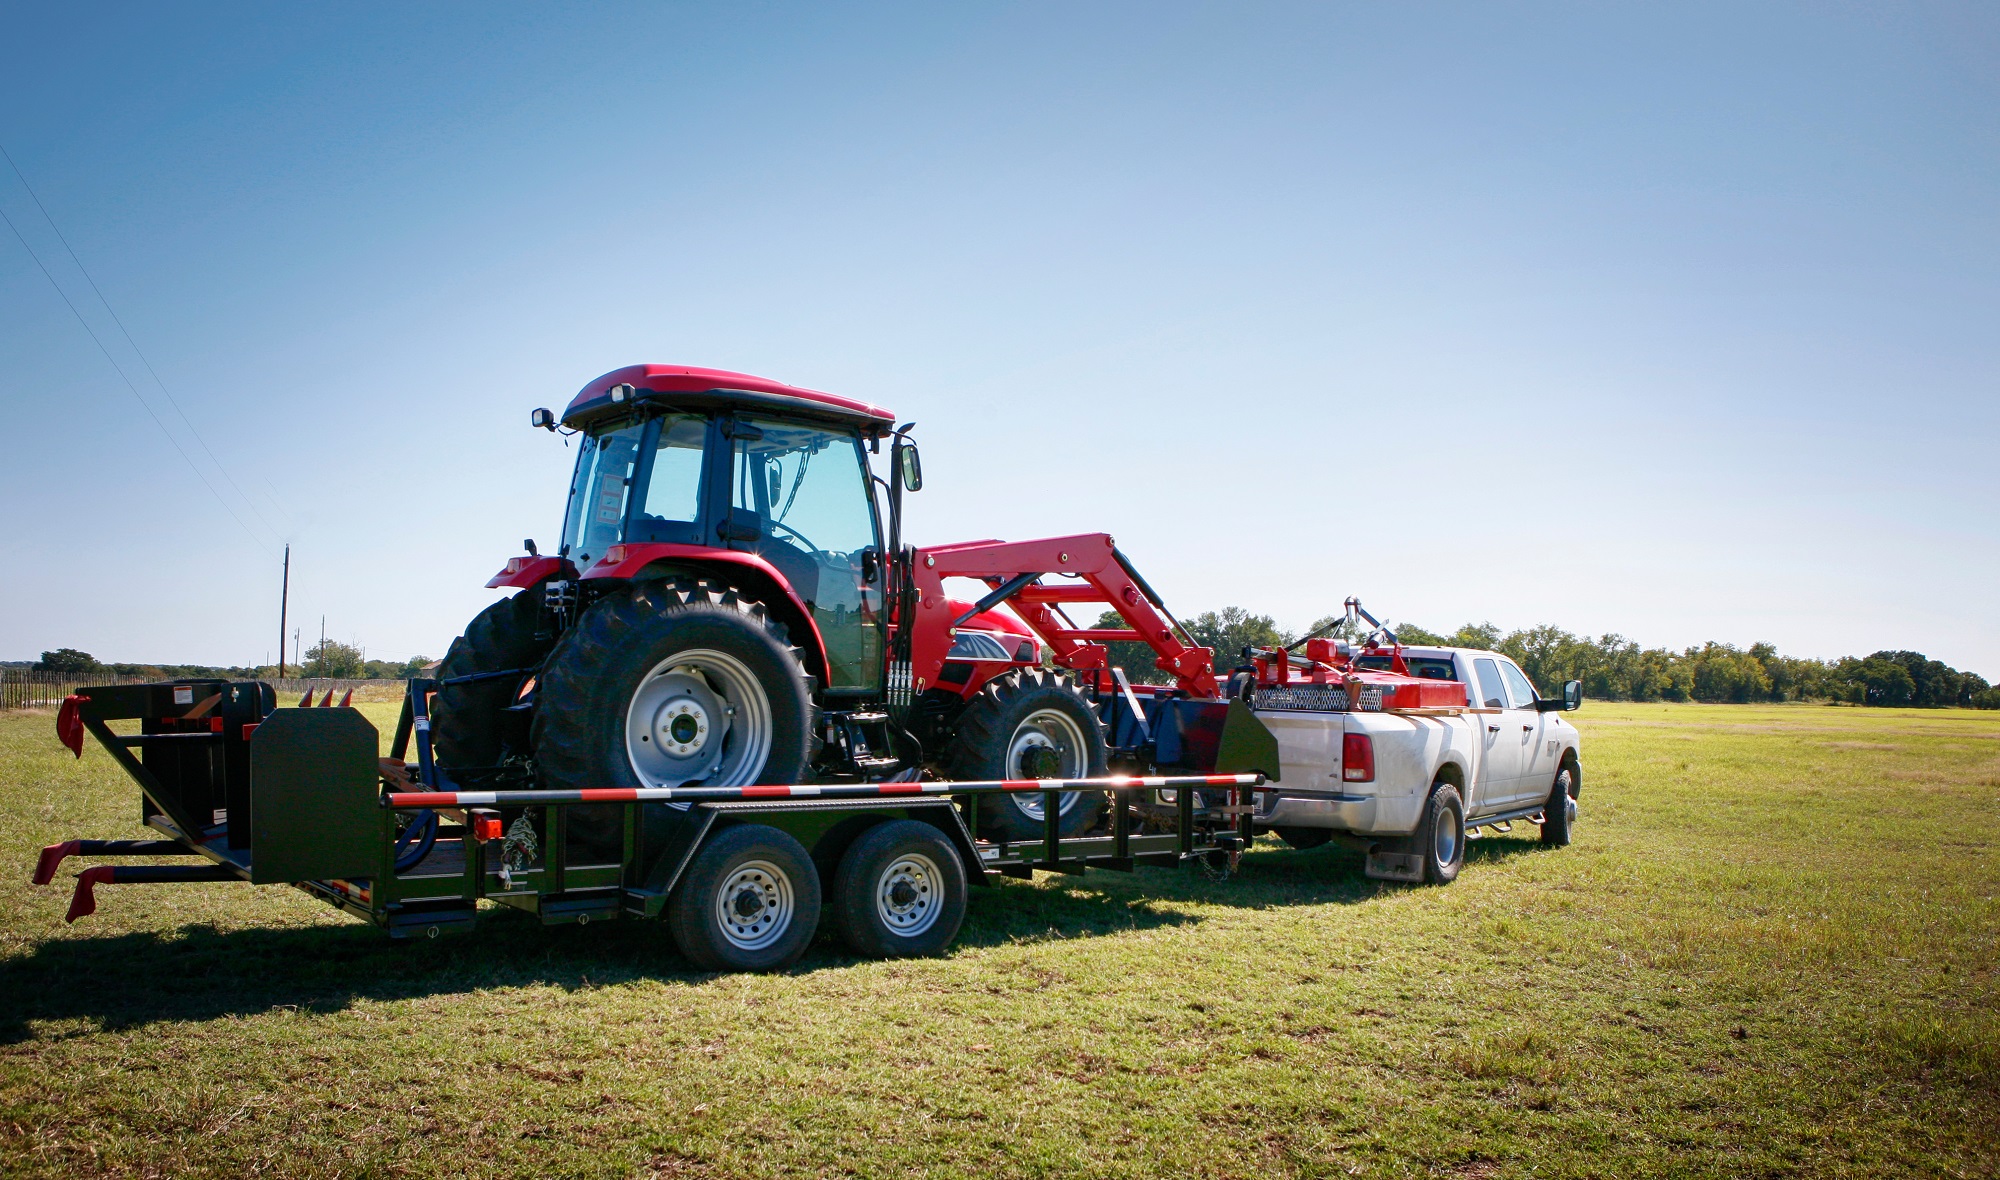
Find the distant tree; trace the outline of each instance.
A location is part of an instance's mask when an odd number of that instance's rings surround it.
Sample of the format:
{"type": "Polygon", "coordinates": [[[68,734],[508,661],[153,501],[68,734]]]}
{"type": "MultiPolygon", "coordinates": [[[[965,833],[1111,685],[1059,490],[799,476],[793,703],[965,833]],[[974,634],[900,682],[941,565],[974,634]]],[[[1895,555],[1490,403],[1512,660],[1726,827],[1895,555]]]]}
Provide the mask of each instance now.
{"type": "Polygon", "coordinates": [[[323,640],[307,651],[301,673],[306,678],[350,679],[362,676],[364,665],[361,652],[356,647],[333,640],[323,640]]]}
{"type": "Polygon", "coordinates": [[[33,670],[62,673],[87,673],[101,670],[102,666],[97,659],[88,653],[75,649],[64,648],[54,651],[44,651],[39,661],[35,663],[33,670]]]}

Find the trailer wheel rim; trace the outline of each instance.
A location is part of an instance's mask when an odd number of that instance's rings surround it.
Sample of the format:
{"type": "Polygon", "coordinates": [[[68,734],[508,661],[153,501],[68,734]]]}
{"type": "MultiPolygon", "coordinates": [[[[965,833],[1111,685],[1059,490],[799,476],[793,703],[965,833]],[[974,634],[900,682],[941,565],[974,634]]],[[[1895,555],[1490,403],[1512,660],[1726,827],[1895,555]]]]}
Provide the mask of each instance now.
{"type": "MultiPolygon", "coordinates": [[[[1008,746],[1004,777],[1011,779],[1046,778],[1066,779],[1088,777],[1088,749],[1082,729],[1071,715],[1061,709],[1047,708],[1031,713],[1018,724],[1008,746]]],[[[1042,797],[1035,793],[1017,793],[1009,796],[1012,803],[1030,820],[1041,822],[1045,818],[1042,797]]],[[[1069,814],[1079,798],[1073,791],[1060,795],[1057,814],[1069,814]]]]}
{"type": "Polygon", "coordinates": [[[792,923],[795,907],[792,885],[784,871],[770,861],[752,860],[737,866],[724,880],[716,895],[715,918],[722,937],[734,947],[744,951],[763,950],[783,938],[792,923]]]}
{"type": "Polygon", "coordinates": [[[937,921],[942,905],[942,874],[936,862],[929,857],[918,853],[907,853],[896,858],[879,876],[875,893],[877,915],[890,932],[901,937],[915,937],[929,930],[937,921]]]}
{"type": "Polygon", "coordinates": [[[773,710],[764,687],[748,666],[732,655],[712,649],[690,649],[661,660],[639,681],[628,706],[625,729],[628,758],[637,777],[648,787],[673,787],[695,782],[711,786],[746,786],[755,782],[767,760],[773,741],[773,710]]]}

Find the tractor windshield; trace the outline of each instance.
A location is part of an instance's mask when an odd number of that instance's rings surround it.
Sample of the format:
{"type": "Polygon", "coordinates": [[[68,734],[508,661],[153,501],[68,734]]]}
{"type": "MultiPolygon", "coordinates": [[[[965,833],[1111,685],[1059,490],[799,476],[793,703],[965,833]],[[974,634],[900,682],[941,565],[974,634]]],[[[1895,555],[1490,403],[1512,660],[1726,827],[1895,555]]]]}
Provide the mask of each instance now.
{"type": "Polygon", "coordinates": [[[610,546],[620,541],[628,496],[639,454],[644,424],[636,418],[612,423],[585,436],[571,485],[563,535],[563,552],[580,571],[588,568],[610,546]]]}

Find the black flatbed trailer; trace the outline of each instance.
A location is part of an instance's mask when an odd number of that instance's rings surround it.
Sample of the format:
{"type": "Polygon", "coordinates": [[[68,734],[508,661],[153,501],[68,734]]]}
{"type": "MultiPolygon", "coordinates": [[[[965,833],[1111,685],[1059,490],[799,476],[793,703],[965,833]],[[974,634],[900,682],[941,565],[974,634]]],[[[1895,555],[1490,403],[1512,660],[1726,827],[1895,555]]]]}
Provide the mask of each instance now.
{"type": "MultiPolygon", "coordinates": [[[[1261,772],[970,782],[899,780],[743,787],[627,788],[576,791],[456,789],[432,760],[426,706],[433,683],[410,681],[389,758],[379,758],[379,732],[359,711],[346,707],[276,707],[269,684],[189,680],[84,689],[65,703],[57,729],[79,756],[88,732],[142,788],[142,820],[159,839],[67,842],[44,849],[35,880],[47,884],[67,855],[193,858],[203,863],[91,867],[80,874],[69,920],[94,911],[94,885],[232,880],[290,885],[401,938],[471,931],[482,899],[534,913],[547,925],[669,916],[683,926],[711,908],[725,927],[737,919],[728,896],[688,899],[690,890],[708,889],[703,856],[739,827],[784,833],[812,862],[787,882],[787,901],[803,913],[825,884],[845,880],[845,863],[870,832],[885,824],[915,824],[919,849],[905,891],[990,884],[994,877],[1177,865],[1196,858],[1230,866],[1253,839],[1251,791],[1266,780],[1261,772]],[[995,792],[1042,792],[1044,831],[1032,841],[991,839],[979,831],[979,799],[995,792]],[[1103,831],[1062,837],[1059,797],[1065,791],[1102,791],[1114,801],[1103,831]],[[110,723],[135,721],[138,733],[114,733],[110,723]]],[[[711,966],[770,967],[724,938],[720,954],[694,954],[711,966]]],[[[771,883],[753,868],[728,878],[740,899],[771,883]]],[[[919,954],[942,947],[928,926],[906,949],[919,954]]],[[[1223,751],[1223,757],[1269,763],[1273,750],[1223,751]]],[[[880,914],[893,928],[896,906],[884,892],[880,914]]],[[[861,941],[897,954],[904,943],[861,941]]]]}

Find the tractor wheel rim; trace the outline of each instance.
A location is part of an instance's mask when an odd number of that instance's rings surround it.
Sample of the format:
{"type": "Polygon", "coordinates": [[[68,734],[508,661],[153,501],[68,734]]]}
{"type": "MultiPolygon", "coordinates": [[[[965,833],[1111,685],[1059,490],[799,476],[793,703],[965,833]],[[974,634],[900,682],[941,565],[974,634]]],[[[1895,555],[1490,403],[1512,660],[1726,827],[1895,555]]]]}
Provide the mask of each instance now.
{"type": "Polygon", "coordinates": [[[1439,866],[1448,866],[1453,863],[1459,847],[1460,836],[1457,812],[1448,808],[1442,811],[1435,826],[1433,841],[1434,855],[1439,866]]]}
{"type": "Polygon", "coordinates": [[[761,951],[784,937],[792,922],[795,906],[791,882],[782,869],[769,861],[753,860],[741,864],[728,875],[716,894],[715,919],[723,938],[733,946],[744,951],[761,951]]]}
{"type": "Polygon", "coordinates": [[[663,659],[640,680],[628,706],[625,729],[628,758],[637,777],[648,787],[675,787],[693,782],[711,786],[745,786],[756,782],[772,748],[773,710],[762,684],[748,666],[732,655],[711,649],[691,649],[663,659]]]}
{"type": "MultiPolygon", "coordinates": [[[[1068,712],[1053,708],[1038,710],[1026,716],[1016,728],[1008,744],[1004,777],[1014,779],[1047,777],[1064,779],[1088,777],[1087,747],[1082,728],[1068,712]],[[1038,774],[1030,772],[1029,765],[1046,761],[1052,752],[1056,766],[1055,774],[1038,774]]],[[[1009,795],[1014,806],[1030,820],[1041,822],[1045,818],[1042,797],[1034,792],[1009,795]]],[[[1059,798],[1058,815],[1066,815],[1076,806],[1079,797],[1074,793],[1064,793],[1059,798]]]]}
{"type": "Polygon", "coordinates": [[[875,893],[877,915],[890,932],[903,937],[914,937],[930,929],[937,922],[942,902],[942,875],[936,862],[922,854],[910,853],[897,857],[880,875],[875,893]]]}

